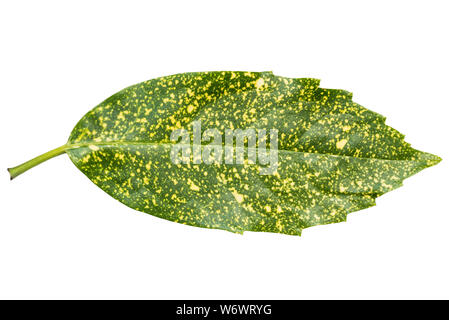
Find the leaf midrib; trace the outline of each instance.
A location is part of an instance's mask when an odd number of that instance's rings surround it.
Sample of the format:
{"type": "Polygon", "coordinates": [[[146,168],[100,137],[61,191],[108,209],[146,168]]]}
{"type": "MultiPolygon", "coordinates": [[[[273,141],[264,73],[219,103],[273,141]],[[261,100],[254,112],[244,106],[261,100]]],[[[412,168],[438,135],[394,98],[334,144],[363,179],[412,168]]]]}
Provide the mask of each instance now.
{"type": "MultiPolygon", "coordinates": [[[[158,143],[150,142],[128,141],[119,141],[99,142],[93,141],[91,142],[87,142],[71,144],[69,143],[65,145],[66,147],[65,151],[68,151],[72,149],[85,148],[89,148],[89,146],[109,146],[113,147],[125,145],[146,146],[146,145],[153,146],[172,146],[178,143],[168,142],[158,143]]],[[[321,156],[326,156],[346,158],[351,158],[365,160],[397,161],[409,161],[414,162],[424,160],[431,160],[439,162],[441,160],[437,157],[434,159],[396,159],[376,158],[360,157],[327,153],[309,152],[295,151],[283,149],[278,149],[278,152],[284,153],[303,154],[307,154],[321,156]]],[[[249,148],[245,146],[244,148],[245,150],[252,149],[259,149],[257,148],[249,148]]],[[[422,153],[422,155],[432,155],[427,153],[422,153]]],[[[196,144],[188,144],[188,146],[192,146],[196,144]]],[[[177,145],[183,145],[182,143],[177,145]]],[[[205,144],[200,146],[206,146],[205,144]]]]}

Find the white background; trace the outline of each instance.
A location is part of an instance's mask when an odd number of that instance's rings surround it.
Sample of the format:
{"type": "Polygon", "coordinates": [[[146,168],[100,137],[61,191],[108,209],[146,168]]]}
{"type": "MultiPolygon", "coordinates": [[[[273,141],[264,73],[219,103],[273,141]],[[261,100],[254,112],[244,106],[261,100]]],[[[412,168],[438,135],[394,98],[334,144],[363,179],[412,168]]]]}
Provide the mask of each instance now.
{"type": "Polygon", "coordinates": [[[288,298],[449,298],[448,138],[448,51],[449,9],[447,1],[199,1],[2,1],[0,7],[0,127],[1,133],[0,182],[0,298],[205,298],[288,298]],[[50,160],[11,182],[5,169],[65,143],[72,128],[87,111],[120,89],[140,81],[181,72],[212,70],[272,71],[281,76],[321,78],[323,87],[342,88],[354,92],[354,100],[388,117],[387,123],[402,132],[415,148],[440,155],[444,161],[406,180],[404,186],[379,198],[376,207],[350,214],[348,222],[305,229],[302,237],[247,232],[242,236],[223,231],[202,229],[177,224],[132,210],[107,195],[77,170],[66,155],[50,160]]]}

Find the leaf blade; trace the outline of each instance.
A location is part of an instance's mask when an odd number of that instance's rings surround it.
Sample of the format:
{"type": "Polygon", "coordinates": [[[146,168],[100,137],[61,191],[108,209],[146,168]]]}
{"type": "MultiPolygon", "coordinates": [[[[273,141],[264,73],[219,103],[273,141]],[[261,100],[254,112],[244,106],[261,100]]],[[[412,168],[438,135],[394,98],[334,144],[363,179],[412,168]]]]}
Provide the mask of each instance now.
{"type": "Polygon", "coordinates": [[[74,146],[66,151],[74,164],[96,184],[113,197],[130,207],[168,220],[200,227],[221,229],[240,233],[244,231],[264,231],[299,235],[303,229],[315,225],[345,221],[348,213],[372,206],[376,197],[399,186],[405,178],[440,161],[438,157],[412,149],[400,133],[385,124],[385,117],[352,102],[352,94],[344,90],[324,89],[318,88],[319,81],[315,79],[292,79],[275,76],[271,73],[213,72],[174,75],[148,81],[125,89],[106,100],[83,117],[72,132],[68,144],[74,146]],[[277,176],[260,176],[256,166],[248,164],[231,166],[221,165],[173,165],[170,160],[170,134],[173,129],[189,127],[196,120],[202,121],[203,129],[215,127],[223,131],[227,128],[279,128],[279,166],[277,176]]]}

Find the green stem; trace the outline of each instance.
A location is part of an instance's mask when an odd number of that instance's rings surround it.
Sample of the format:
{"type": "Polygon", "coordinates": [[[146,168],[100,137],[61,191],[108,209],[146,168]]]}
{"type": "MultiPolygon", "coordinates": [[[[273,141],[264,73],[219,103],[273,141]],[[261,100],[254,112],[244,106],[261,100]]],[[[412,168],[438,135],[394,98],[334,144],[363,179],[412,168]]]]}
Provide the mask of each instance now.
{"type": "Polygon", "coordinates": [[[17,166],[12,168],[8,168],[10,175],[11,180],[30,169],[43,162],[57,156],[62,154],[65,153],[67,145],[63,145],[63,146],[56,148],[32,159],[17,166]]]}

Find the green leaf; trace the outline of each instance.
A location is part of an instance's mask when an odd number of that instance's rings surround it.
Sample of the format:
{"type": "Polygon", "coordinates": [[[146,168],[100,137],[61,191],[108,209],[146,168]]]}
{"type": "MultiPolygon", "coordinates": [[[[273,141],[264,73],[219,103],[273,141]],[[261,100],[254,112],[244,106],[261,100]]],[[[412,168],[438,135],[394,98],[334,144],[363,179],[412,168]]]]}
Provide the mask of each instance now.
{"type": "MultiPolygon", "coordinates": [[[[300,235],[302,229],[316,225],[345,221],[348,213],[375,205],[375,198],[400,186],[404,179],[440,161],[439,157],[413,149],[399,132],[385,124],[385,118],[352,101],[352,94],[346,91],[320,88],[317,79],[295,79],[276,76],[269,72],[201,72],[179,74],[146,81],[127,88],[115,94],[87,113],[74,128],[66,145],[9,170],[12,178],[41,162],[59,154],[66,152],[75,165],[92,181],[111,196],[130,207],[168,220],[199,227],[220,229],[241,233],[245,231],[261,231],[300,235]],[[273,174],[261,174],[260,169],[267,165],[249,162],[248,156],[243,164],[211,163],[193,163],[193,156],[185,163],[172,163],[171,151],[175,143],[170,138],[173,130],[184,128],[192,135],[192,123],[201,121],[201,133],[208,129],[216,128],[221,135],[228,129],[276,129],[278,134],[278,167],[273,174]]],[[[213,145],[203,141],[199,149],[202,153],[213,145]]],[[[266,148],[275,148],[271,135],[266,148]]],[[[263,144],[258,140],[255,152],[261,150],[263,144]]],[[[251,152],[250,146],[246,143],[244,151],[251,152]]],[[[191,141],[198,147],[198,140],[191,141]]]]}

